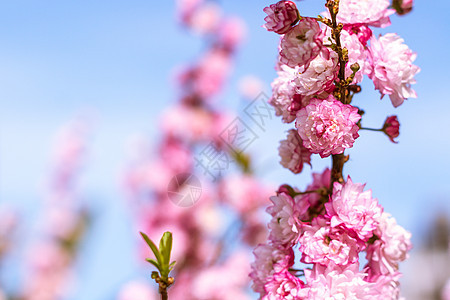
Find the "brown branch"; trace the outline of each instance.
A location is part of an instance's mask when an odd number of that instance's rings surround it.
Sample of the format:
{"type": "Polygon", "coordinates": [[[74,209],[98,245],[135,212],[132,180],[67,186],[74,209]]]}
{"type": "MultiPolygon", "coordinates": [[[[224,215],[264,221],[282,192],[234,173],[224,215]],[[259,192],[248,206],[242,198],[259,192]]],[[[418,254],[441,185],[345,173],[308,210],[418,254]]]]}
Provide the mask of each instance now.
{"type": "MultiPolygon", "coordinates": [[[[336,17],[339,11],[339,0],[327,0],[326,6],[330,12],[331,22],[330,26],[332,31],[332,36],[335,42],[333,49],[338,54],[339,64],[338,80],[335,84],[338,90],[335,93],[336,98],[344,104],[348,104],[352,101],[348,90],[350,86],[345,77],[345,68],[348,61],[348,55],[347,50],[342,48],[340,37],[340,35],[343,25],[337,22],[336,17]]],[[[334,184],[335,182],[344,183],[343,172],[343,168],[346,161],[348,161],[348,157],[343,154],[332,155],[332,164],[330,188],[330,194],[332,193],[334,184]]]]}
{"type": "Polygon", "coordinates": [[[174,283],[174,278],[172,277],[168,277],[167,280],[165,280],[158,276],[158,277],[155,278],[155,280],[159,285],[159,292],[161,296],[161,300],[168,300],[168,287],[174,283]]]}
{"type": "Polygon", "coordinates": [[[332,155],[332,165],[331,176],[330,191],[330,195],[332,191],[334,183],[337,182],[342,183],[344,182],[343,173],[343,168],[345,163],[348,159],[348,156],[346,156],[342,153],[343,154],[332,155]]]}
{"type": "Polygon", "coordinates": [[[337,23],[336,17],[338,13],[339,9],[339,0],[327,0],[326,6],[330,12],[331,22],[330,26],[332,31],[332,37],[335,42],[335,47],[333,47],[338,56],[339,65],[338,80],[337,85],[338,91],[335,95],[342,103],[347,104],[347,98],[348,94],[346,81],[345,74],[345,68],[348,61],[348,55],[342,47],[340,36],[343,26],[341,23],[337,23]]]}
{"type": "Polygon", "coordinates": [[[159,292],[161,295],[161,300],[168,300],[168,298],[167,287],[162,289],[160,286],[159,292]]]}

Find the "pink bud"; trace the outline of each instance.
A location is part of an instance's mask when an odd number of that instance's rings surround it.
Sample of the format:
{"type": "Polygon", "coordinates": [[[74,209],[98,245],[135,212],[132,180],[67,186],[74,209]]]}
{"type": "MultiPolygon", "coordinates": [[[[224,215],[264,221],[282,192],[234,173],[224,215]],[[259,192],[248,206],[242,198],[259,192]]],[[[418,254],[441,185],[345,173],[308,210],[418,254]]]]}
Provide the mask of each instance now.
{"type": "Polygon", "coordinates": [[[397,14],[402,15],[404,15],[410,12],[412,12],[411,11],[413,7],[413,0],[393,0],[392,7],[396,10],[397,14]]]}
{"type": "Polygon", "coordinates": [[[397,143],[394,139],[395,138],[399,136],[399,130],[400,124],[398,120],[397,116],[393,115],[395,116],[389,116],[386,120],[383,126],[383,131],[389,138],[392,142],[397,143]]]}
{"type": "Polygon", "coordinates": [[[283,34],[287,32],[299,19],[299,13],[295,4],[291,1],[279,1],[278,3],[270,5],[269,7],[265,7],[263,10],[268,16],[264,19],[267,23],[263,27],[269,31],[273,31],[279,34],[283,34]]]}
{"type": "Polygon", "coordinates": [[[277,192],[277,195],[282,194],[280,193],[290,194],[290,191],[294,190],[289,185],[285,184],[284,184],[280,186],[277,192]]]}

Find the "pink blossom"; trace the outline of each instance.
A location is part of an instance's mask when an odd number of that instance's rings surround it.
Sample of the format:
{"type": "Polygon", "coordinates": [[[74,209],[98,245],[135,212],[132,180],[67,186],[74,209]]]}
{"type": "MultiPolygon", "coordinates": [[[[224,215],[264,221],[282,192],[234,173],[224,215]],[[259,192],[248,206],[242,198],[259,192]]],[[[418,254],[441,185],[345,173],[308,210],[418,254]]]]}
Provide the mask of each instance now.
{"type": "Polygon", "coordinates": [[[299,19],[299,13],[296,6],[294,2],[290,1],[280,1],[275,4],[270,5],[270,6],[263,9],[268,16],[264,19],[267,23],[262,26],[269,31],[273,31],[279,34],[285,34],[299,19]]]}
{"type": "Polygon", "coordinates": [[[267,240],[268,230],[267,232],[267,227],[265,223],[261,222],[261,216],[256,212],[248,214],[242,215],[243,219],[243,225],[242,229],[240,233],[243,241],[248,245],[253,247],[267,240]]]}
{"type": "MultiPolygon", "coordinates": [[[[225,128],[231,124],[235,120],[236,116],[235,114],[229,111],[223,110],[218,111],[213,111],[209,113],[211,113],[211,117],[213,121],[209,129],[210,139],[208,142],[213,142],[208,146],[214,147],[216,152],[220,152],[221,150],[228,149],[226,142],[221,136],[225,128]]],[[[228,161],[223,156],[224,160],[225,167],[227,162],[231,163],[232,160],[230,156],[228,161]]],[[[213,150],[212,148],[208,150],[213,150]]]]}
{"type": "Polygon", "coordinates": [[[270,195],[268,190],[263,187],[253,176],[242,174],[244,175],[232,175],[228,176],[221,181],[219,189],[220,198],[238,212],[243,214],[260,207],[265,206],[269,203],[267,200],[270,195]]]}
{"type": "Polygon", "coordinates": [[[211,130],[213,122],[212,115],[203,109],[198,108],[185,105],[177,105],[166,110],[164,113],[161,121],[164,134],[176,137],[186,141],[198,141],[207,140],[211,135],[211,130]]]}
{"type": "MultiPolygon", "coordinates": [[[[393,300],[404,299],[400,297],[400,290],[399,286],[400,286],[399,280],[402,275],[398,272],[392,275],[383,276],[379,276],[373,283],[373,288],[369,291],[369,295],[373,296],[373,299],[382,299],[393,300]]],[[[367,282],[367,277],[366,280],[367,282]]]]}
{"type": "Polygon", "coordinates": [[[345,31],[346,31],[351,34],[353,34],[357,36],[361,44],[365,47],[367,46],[367,42],[369,41],[372,36],[372,31],[368,26],[360,24],[345,24],[343,27],[345,31]]]}
{"type": "Polygon", "coordinates": [[[62,239],[67,238],[74,234],[80,225],[83,225],[83,221],[81,212],[76,210],[72,207],[65,205],[60,204],[58,205],[53,205],[45,210],[45,216],[44,227],[46,232],[50,235],[54,237],[62,239]]]}
{"type": "Polygon", "coordinates": [[[311,157],[310,159],[311,154],[309,150],[304,147],[301,139],[296,130],[292,129],[288,131],[288,135],[286,140],[282,140],[278,149],[281,160],[281,165],[290,170],[294,173],[297,174],[301,172],[305,163],[311,165],[311,157]]]}
{"type": "Polygon", "coordinates": [[[70,263],[71,257],[70,253],[60,244],[53,241],[46,242],[43,242],[32,247],[28,253],[30,267],[23,290],[24,295],[23,299],[36,299],[40,300],[49,299],[60,299],[64,297],[69,286],[71,277],[70,263]]]}
{"type": "Polygon", "coordinates": [[[392,103],[396,108],[400,105],[408,98],[417,98],[416,92],[411,88],[411,84],[416,83],[414,77],[420,70],[420,68],[412,64],[417,55],[411,51],[407,45],[403,44],[404,40],[395,34],[390,33],[382,36],[378,40],[372,37],[370,48],[370,68],[369,77],[373,80],[375,87],[383,96],[388,94],[392,103]]]}
{"type": "Polygon", "coordinates": [[[295,75],[292,82],[295,83],[295,91],[299,94],[306,96],[316,95],[331,91],[334,87],[334,80],[337,78],[338,64],[337,53],[324,50],[315,58],[311,62],[308,68],[296,70],[295,75]]]}
{"type": "MultiPolygon", "coordinates": [[[[236,300],[250,300],[249,296],[245,292],[248,276],[250,269],[248,262],[249,258],[247,253],[237,251],[222,264],[215,265],[201,270],[198,275],[194,277],[192,287],[193,299],[213,299],[236,300]],[[238,272],[235,270],[241,270],[238,272]]],[[[183,299],[187,299],[184,296],[183,299]]]]}
{"type": "Polygon", "coordinates": [[[311,61],[321,52],[323,42],[322,39],[323,34],[317,21],[313,18],[308,18],[306,17],[301,19],[299,23],[288,31],[283,37],[280,43],[280,62],[291,67],[302,66],[308,66],[311,61]]]}
{"type": "MultiPolygon", "coordinates": [[[[231,70],[231,59],[229,51],[221,47],[214,47],[202,56],[196,65],[185,67],[180,71],[178,71],[177,79],[181,88],[185,90],[185,96],[182,102],[189,105],[198,106],[204,102],[211,101],[212,96],[216,95],[221,89],[224,82],[231,70]]],[[[225,37],[218,36],[224,39],[225,37]]]]}
{"type": "Polygon", "coordinates": [[[333,154],[339,154],[344,152],[344,149],[352,147],[355,140],[359,136],[358,132],[359,128],[357,123],[361,117],[358,113],[358,109],[350,105],[344,105],[331,95],[325,100],[312,99],[311,103],[297,113],[296,127],[305,147],[309,149],[312,153],[318,153],[323,158],[333,154]]]}
{"type": "Polygon", "coordinates": [[[332,264],[328,266],[315,265],[312,271],[309,272],[305,271],[308,289],[307,299],[324,300],[356,300],[369,299],[371,300],[382,299],[371,296],[370,293],[373,284],[364,281],[365,274],[358,271],[358,264],[356,263],[347,268],[342,268],[336,267],[332,264]]]}
{"type": "Polygon", "coordinates": [[[259,244],[254,250],[255,261],[251,264],[252,272],[249,274],[253,281],[252,289],[263,296],[265,293],[264,286],[269,279],[273,274],[287,269],[294,264],[294,254],[292,248],[286,248],[272,244],[259,244]]]}
{"type": "MultiPolygon", "coordinates": [[[[303,222],[309,222],[319,215],[323,215],[325,210],[324,203],[328,202],[328,197],[315,192],[295,196],[295,209],[298,213],[298,218],[303,222]]],[[[328,190],[330,186],[331,171],[327,168],[321,173],[313,173],[313,183],[307,186],[306,191],[314,191],[322,189],[328,190]]]]}
{"type": "Polygon", "coordinates": [[[150,190],[157,194],[167,194],[167,186],[171,179],[176,174],[171,171],[162,161],[141,161],[134,166],[130,167],[125,176],[125,184],[129,190],[134,196],[138,196],[140,194],[144,191],[148,193],[150,190]]]}
{"type": "Polygon", "coordinates": [[[411,240],[411,234],[395,222],[397,221],[387,213],[383,213],[379,219],[379,224],[375,234],[379,239],[375,240],[375,242],[368,247],[367,252],[368,265],[365,267],[369,274],[369,279],[376,278],[380,275],[392,275],[396,273],[398,269],[398,263],[407,259],[409,250],[412,248],[411,240]]]}
{"type": "Polygon", "coordinates": [[[270,230],[269,238],[272,242],[283,245],[291,245],[297,241],[299,233],[299,221],[296,216],[294,209],[294,200],[288,195],[284,193],[281,193],[276,196],[269,197],[273,205],[267,208],[267,212],[272,216],[272,218],[268,226],[270,230]]]}
{"type": "MultiPolygon", "coordinates": [[[[201,226],[202,226],[202,231],[205,236],[218,236],[221,234],[224,227],[226,223],[225,221],[226,219],[219,207],[215,205],[214,201],[210,201],[207,203],[203,203],[203,201],[195,208],[194,214],[195,224],[201,226]]],[[[200,199],[201,200],[205,199],[200,199]]]]}
{"type": "MultiPolygon", "coordinates": [[[[305,195],[301,194],[300,195],[296,195],[294,198],[295,203],[294,206],[294,210],[295,218],[298,219],[301,224],[306,224],[312,220],[315,216],[313,216],[313,209],[314,209],[306,199],[305,201],[305,195]]],[[[301,225],[300,230],[300,235],[303,229],[301,225]]]]}
{"type": "MultiPolygon", "coordinates": [[[[307,188],[307,191],[311,191],[321,189],[329,189],[331,181],[331,171],[328,167],[321,173],[312,173],[313,181],[307,188]]],[[[308,197],[308,201],[310,202],[311,206],[316,206],[318,203],[320,199],[320,195],[317,193],[309,193],[311,194],[306,194],[308,197]]]]}
{"type": "Polygon", "coordinates": [[[176,7],[177,13],[179,16],[182,22],[188,24],[191,17],[194,12],[195,12],[196,8],[200,6],[203,1],[204,0],[177,0],[176,3],[176,7]]]}
{"type": "Polygon", "coordinates": [[[282,117],[283,122],[288,123],[292,122],[295,118],[296,113],[294,112],[291,113],[290,108],[294,96],[296,92],[292,81],[295,76],[295,74],[299,67],[294,68],[281,64],[280,63],[278,73],[277,71],[278,77],[271,83],[272,89],[272,95],[268,102],[275,108],[275,114],[282,117]]]}
{"type": "Polygon", "coordinates": [[[390,25],[390,21],[389,16],[394,13],[395,10],[389,9],[390,4],[390,0],[372,0],[368,1],[354,0],[340,0],[339,11],[337,15],[337,21],[346,24],[362,24],[374,26],[379,27],[385,27],[390,25]]]}
{"type": "Polygon", "coordinates": [[[302,257],[301,261],[305,263],[316,263],[324,265],[327,265],[332,262],[337,265],[346,265],[354,263],[358,261],[358,253],[362,247],[358,241],[350,236],[343,230],[330,227],[326,219],[318,217],[314,220],[311,225],[306,225],[302,228],[303,232],[299,240],[300,247],[299,249],[302,253],[302,257]]]}
{"type": "Polygon", "coordinates": [[[260,299],[264,300],[295,300],[299,299],[302,294],[302,290],[304,283],[299,279],[287,271],[285,270],[277,273],[274,273],[270,280],[266,283],[264,287],[266,295],[260,299]]]}
{"type": "MultiPolygon", "coordinates": [[[[196,70],[195,79],[193,82],[193,89],[196,94],[203,98],[208,98],[213,96],[220,91],[226,79],[231,71],[231,58],[228,52],[218,49],[214,49],[203,55],[196,70]]],[[[230,37],[223,36],[222,38],[227,40],[232,38],[230,37]]],[[[227,41],[227,43],[235,43],[231,41],[227,41]]]]}
{"type": "Polygon", "coordinates": [[[125,284],[121,289],[118,296],[117,300],[156,300],[160,297],[156,294],[154,290],[147,281],[141,281],[135,280],[137,281],[131,281],[125,284]]]}
{"type": "Polygon", "coordinates": [[[399,130],[400,124],[398,120],[397,116],[393,115],[394,116],[389,116],[385,121],[385,122],[383,126],[383,131],[389,138],[392,142],[397,143],[394,139],[395,138],[399,136],[399,130]]]}
{"type": "Polygon", "coordinates": [[[378,226],[379,219],[383,211],[382,207],[378,203],[377,199],[372,199],[372,190],[364,191],[365,184],[353,183],[350,177],[348,177],[347,182],[343,184],[335,182],[333,189],[333,194],[330,202],[325,205],[327,211],[327,215],[331,218],[331,227],[341,227],[349,230],[353,230],[358,237],[365,241],[372,237],[374,231],[378,226]]]}
{"type": "Polygon", "coordinates": [[[360,41],[359,37],[357,35],[348,33],[347,31],[343,30],[341,33],[341,42],[344,47],[348,50],[348,56],[349,60],[346,65],[345,74],[348,78],[352,73],[351,67],[354,63],[358,63],[360,69],[356,73],[352,84],[356,84],[361,82],[363,78],[363,75],[367,73],[366,61],[368,54],[364,46],[360,41]]]}
{"type": "Polygon", "coordinates": [[[199,5],[189,14],[189,18],[188,23],[192,30],[199,34],[209,34],[214,32],[219,25],[221,17],[221,11],[219,6],[213,2],[206,2],[199,5]]]}
{"type": "Polygon", "coordinates": [[[165,163],[169,169],[173,170],[174,173],[184,173],[189,172],[193,165],[192,153],[188,146],[179,139],[174,137],[167,137],[161,142],[159,150],[159,156],[161,160],[165,162],[165,163]]]}
{"type": "Polygon", "coordinates": [[[263,81],[258,77],[253,75],[248,75],[243,77],[239,80],[238,87],[240,93],[243,98],[253,101],[261,92],[265,90],[265,85],[263,81]]]}
{"type": "Polygon", "coordinates": [[[278,76],[272,83],[272,95],[268,102],[275,108],[275,114],[278,116],[282,116],[282,121],[285,123],[290,123],[295,120],[297,111],[301,109],[303,106],[307,105],[312,97],[297,95],[294,81],[296,74],[300,73],[301,67],[290,68],[289,66],[283,64],[279,64],[278,69],[278,76]]]}
{"type": "Polygon", "coordinates": [[[242,43],[245,38],[246,34],[246,26],[242,19],[235,17],[229,17],[223,20],[219,30],[219,41],[226,49],[231,50],[235,49],[238,45],[242,43]]]}
{"type": "Polygon", "coordinates": [[[64,201],[70,201],[74,194],[75,190],[73,185],[81,167],[83,166],[86,154],[86,147],[88,143],[89,132],[92,125],[86,119],[80,118],[76,118],[61,128],[58,133],[55,140],[55,146],[53,150],[53,171],[49,179],[47,201],[52,202],[60,203],[64,201]]]}

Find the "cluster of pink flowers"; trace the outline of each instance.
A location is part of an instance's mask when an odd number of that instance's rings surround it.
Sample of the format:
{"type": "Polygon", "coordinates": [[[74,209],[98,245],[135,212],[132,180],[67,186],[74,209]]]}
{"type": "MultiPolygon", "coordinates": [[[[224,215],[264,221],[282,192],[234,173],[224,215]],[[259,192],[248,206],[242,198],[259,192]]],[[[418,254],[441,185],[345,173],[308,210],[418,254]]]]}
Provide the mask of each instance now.
{"type": "Polygon", "coordinates": [[[255,249],[255,261],[252,266],[253,289],[261,295],[261,299],[396,299],[398,295],[399,263],[408,257],[408,252],[411,248],[411,234],[397,224],[394,218],[384,212],[377,200],[373,198],[370,190],[364,191],[364,185],[352,182],[350,176],[344,184],[334,183],[333,193],[330,197],[316,194],[312,200],[312,192],[322,188],[325,192],[328,187],[330,171],[326,169],[322,174],[315,174],[315,182],[302,193],[292,187],[282,186],[274,197],[270,197],[273,204],[266,211],[273,217],[268,225],[270,231],[269,240],[255,249]],[[301,255],[299,262],[312,265],[311,269],[305,269],[302,274],[294,268],[295,260],[293,247],[299,247],[301,255]],[[361,251],[366,253],[367,264],[360,269],[359,260],[361,251]],[[390,297],[383,298],[383,294],[390,297]]]}
{"type": "MultiPolygon", "coordinates": [[[[347,159],[343,154],[346,149],[352,148],[359,135],[363,113],[360,109],[350,104],[354,95],[360,92],[359,84],[366,74],[383,96],[388,94],[395,108],[405,100],[416,95],[410,84],[415,83],[414,76],[421,70],[413,64],[415,55],[396,34],[387,34],[377,39],[373,35],[370,26],[383,27],[390,25],[390,15],[395,13],[388,0],[373,0],[369,1],[341,0],[338,7],[335,1],[327,1],[327,11],[317,18],[302,17],[299,12],[293,12],[294,3],[287,1],[281,1],[263,9],[267,13],[265,29],[281,34],[279,50],[278,76],[272,84],[273,94],[269,101],[284,123],[295,122],[295,128],[288,131],[287,139],[281,141],[279,151],[282,166],[297,174],[303,170],[304,164],[311,164],[311,154],[318,154],[323,158],[333,155],[333,168],[313,175],[313,182],[303,191],[288,185],[282,185],[271,199],[272,205],[266,209],[272,219],[268,222],[269,236],[266,242],[257,246],[254,251],[255,258],[250,275],[253,281],[253,289],[260,294],[260,299],[398,299],[400,294],[399,287],[399,263],[407,258],[411,247],[411,235],[391,217],[363,184],[353,182],[349,176],[344,181],[342,168],[347,159]],[[360,265],[360,258],[365,253],[366,265],[360,265]],[[297,263],[303,263],[304,270],[298,270],[297,263]],[[293,251],[298,248],[300,257],[293,251]]],[[[389,116],[381,129],[373,129],[385,133],[393,143],[399,133],[399,123],[396,116],[389,116]]],[[[412,2],[402,1],[396,5],[406,11],[412,7],[412,2]]]]}
{"type": "Polygon", "coordinates": [[[37,234],[33,239],[26,255],[25,263],[27,275],[23,283],[21,294],[16,296],[22,299],[61,299],[66,297],[72,292],[71,287],[74,273],[73,268],[77,254],[77,250],[87,228],[87,220],[90,213],[80,200],[78,188],[78,178],[80,174],[80,170],[84,163],[89,140],[90,126],[89,122],[83,118],[77,118],[62,128],[57,137],[53,155],[52,169],[48,177],[42,214],[37,227],[37,234]]]}
{"type": "MultiPolygon", "coordinates": [[[[328,26],[319,24],[317,18],[297,17],[298,13],[291,12],[294,4],[289,1],[281,1],[264,9],[267,14],[265,27],[269,30],[282,34],[279,49],[278,77],[272,83],[273,94],[269,102],[275,109],[277,115],[282,117],[283,122],[290,123],[296,120],[296,124],[303,124],[307,118],[312,128],[303,128],[307,125],[296,126],[306,148],[325,157],[331,154],[342,153],[343,149],[351,147],[357,136],[358,127],[352,126],[358,123],[357,108],[350,119],[337,117],[349,111],[349,105],[334,106],[333,115],[328,115],[329,110],[323,110],[323,116],[318,110],[312,117],[311,112],[319,107],[318,103],[322,100],[332,101],[339,68],[337,53],[328,46],[332,31],[328,26]],[[331,118],[329,123],[315,122],[311,119],[331,118]],[[326,134],[332,130],[335,134],[326,134]],[[314,105],[308,108],[310,102],[314,105]]],[[[340,43],[349,51],[345,71],[346,78],[353,76],[352,86],[356,87],[366,75],[373,81],[375,88],[380,91],[382,99],[387,94],[395,108],[409,98],[416,98],[416,94],[411,85],[415,83],[414,77],[421,69],[412,63],[416,56],[397,34],[388,33],[376,39],[369,26],[385,27],[390,24],[389,15],[395,12],[387,0],[359,1],[348,0],[341,1],[337,20],[344,25],[340,35],[340,43]],[[358,64],[358,69],[355,73],[351,67],[358,64]]],[[[404,1],[402,5],[408,3],[412,8],[412,2],[404,1]]],[[[329,13],[325,12],[323,17],[329,17],[329,13]]]]}
{"type": "MultiPolygon", "coordinates": [[[[252,248],[267,239],[267,229],[264,223],[263,209],[273,188],[269,189],[251,174],[251,164],[245,166],[245,170],[225,170],[215,180],[207,175],[202,177],[202,170],[197,159],[203,159],[199,153],[202,148],[212,155],[225,155],[233,161],[237,160],[220,135],[236,117],[215,107],[216,101],[232,69],[235,53],[244,34],[243,22],[234,17],[224,16],[216,2],[204,0],[181,0],[177,11],[181,22],[189,30],[202,35],[206,42],[204,53],[197,60],[182,68],[176,77],[180,100],[165,111],[161,119],[161,138],[152,156],[146,142],[138,141],[133,143],[133,152],[137,154],[131,161],[125,175],[125,187],[129,195],[130,207],[137,231],[144,231],[152,240],[158,240],[164,231],[171,231],[174,237],[172,257],[177,262],[172,273],[176,282],[169,290],[169,299],[250,299],[248,291],[250,281],[248,277],[250,257],[241,250],[252,248]],[[195,203],[188,207],[179,207],[168,198],[168,185],[172,178],[182,173],[195,175],[201,179],[201,194],[195,203]]],[[[147,293],[135,280],[123,286],[120,299],[132,299],[136,293],[147,293]]],[[[148,257],[148,248],[142,242],[142,255],[148,257]]],[[[150,299],[158,298],[156,289],[150,299]]],[[[244,167],[237,161],[234,166],[244,167]]]]}

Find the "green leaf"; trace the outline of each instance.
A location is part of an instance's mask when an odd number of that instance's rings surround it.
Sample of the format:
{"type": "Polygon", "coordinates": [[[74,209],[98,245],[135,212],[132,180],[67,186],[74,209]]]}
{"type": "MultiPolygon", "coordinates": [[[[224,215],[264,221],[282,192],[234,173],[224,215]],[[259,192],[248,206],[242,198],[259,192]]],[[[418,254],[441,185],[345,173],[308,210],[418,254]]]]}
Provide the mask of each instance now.
{"type": "Polygon", "coordinates": [[[152,264],[157,268],[160,273],[161,273],[161,269],[160,265],[156,261],[152,259],[146,258],[146,262],[147,261],[152,264]]]}
{"type": "Polygon", "coordinates": [[[160,250],[162,257],[164,260],[164,265],[165,267],[169,265],[172,247],[172,236],[171,232],[165,232],[162,237],[160,241],[160,250]]]}
{"type": "Polygon", "coordinates": [[[142,232],[140,232],[141,235],[145,241],[151,249],[157,260],[159,265],[162,265],[163,263],[162,258],[161,260],[161,255],[157,247],[156,246],[146,234],[142,232]]]}
{"type": "Polygon", "coordinates": [[[174,261],[170,263],[169,268],[169,272],[173,270],[174,266],[176,263],[176,261],[174,261]]]}

